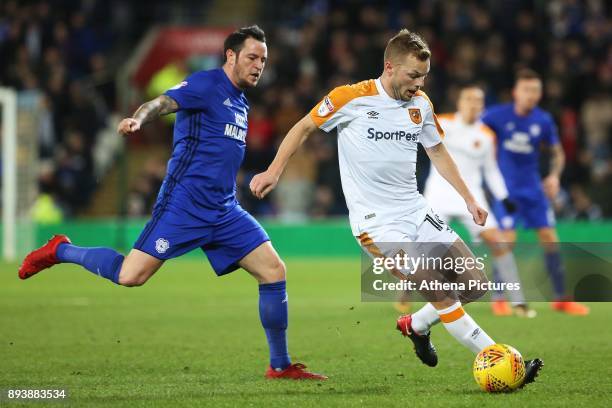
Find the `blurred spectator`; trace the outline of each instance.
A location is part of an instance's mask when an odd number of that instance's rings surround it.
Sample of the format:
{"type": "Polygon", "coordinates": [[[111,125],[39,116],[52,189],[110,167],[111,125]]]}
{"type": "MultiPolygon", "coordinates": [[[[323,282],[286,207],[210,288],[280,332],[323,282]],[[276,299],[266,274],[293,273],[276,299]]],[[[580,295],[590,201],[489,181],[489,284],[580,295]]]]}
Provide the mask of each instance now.
{"type": "Polygon", "coordinates": [[[77,130],[72,130],[67,133],[65,144],[57,153],[57,167],[56,171],[57,185],[60,199],[68,205],[68,215],[75,215],[79,209],[83,209],[89,202],[90,197],[94,187],[93,172],[93,164],[91,152],[87,147],[85,137],[77,130]]]}
{"type": "Polygon", "coordinates": [[[141,217],[148,216],[151,212],[164,179],[166,171],[166,165],[165,161],[158,157],[152,157],[147,160],[144,165],[141,172],[137,176],[136,180],[131,185],[127,200],[127,212],[129,217],[141,217]]]}
{"type": "Polygon", "coordinates": [[[612,127],[612,95],[599,91],[586,100],[582,107],[581,113],[584,130],[585,144],[592,161],[591,166],[594,179],[600,181],[609,173],[608,162],[611,157],[612,127]]]}
{"type": "MultiPolygon", "coordinates": [[[[583,208],[601,207],[606,216],[612,215],[612,71],[612,8],[604,0],[535,2],[527,0],[495,2],[489,0],[457,1],[372,2],[327,0],[275,3],[259,1],[261,13],[257,21],[267,30],[269,54],[266,70],[257,89],[249,91],[250,114],[247,153],[238,180],[238,193],[244,206],[256,214],[274,213],[288,220],[344,214],[346,210],[339,181],[335,135],[314,134],[291,164],[273,200],[253,200],[247,186],[253,174],[266,168],[283,136],[332,87],[380,76],[383,52],[386,42],[399,28],[406,27],[424,35],[434,55],[425,89],[439,112],[452,109],[458,87],[467,82],[477,81],[485,87],[487,104],[509,101],[515,68],[528,66],[543,75],[545,90],[542,106],[553,113],[568,160],[562,181],[568,200],[579,214],[592,214],[583,208]]],[[[56,196],[68,215],[78,213],[85,206],[94,184],[81,179],[90,173],[91,150],[99,132],[117,106],[114,80],[121,62],[134,52],[134,46],[152,25],[160,22],[197,23],[201,16],[190,1],[163,2],[152,0],[137,14],[131,2],[91,0],[77,0],[65,2],[8,0],[0,3],[0,85],[24,89],[39,89],[45,94],[39,134],[42,158],[56,158],[53,175],[56,196]]],[[[129,213],[146,215],[161,179],[154,183],[146,170],[132,184],[129,213]]],[[[185,77],[183,62],[163,70],[151,83],[150,97],[156,96],[185,77]]],[[[167,145],[169,129],[159,124],[143,137],[167,145]]],[[[418,177],[422,176],[427,163],[420,163],[418,177]]]]}
{"type": "Polygon", "coordinates": [[[63,219],[63,211],[59,204],[56,193],[57,189],[55,177],[55,169],[52,161],[46,160],[40,163],[39,168],[39,189],[40,193],[35,202],[31,211],[32,219],[36,222],[42,224],[53,224],[60,223],[63,219]]]}
{"type": "Polygon", "coordinates": [[[570,187],[570,193],[572,208],[568,215],[568,219],[579,220],[595,221],[602,218],[602,212],[600,207],[592,202],[582,186],[576,184],[570,187]]]}
{"type": "MultiPolygon", "coordinates": [[[[147,98],[152,99],[157,97],[169,89],[181,83],[186,78],[188,71],[187,72],[186,62],[181,60],[177,60],[169,63],[153,75],[146,89],[147,98]]],[[[175,114],[170,114],[163,117],[164,121],[169,124],[173,124],[175,119],[175,114]]]]}

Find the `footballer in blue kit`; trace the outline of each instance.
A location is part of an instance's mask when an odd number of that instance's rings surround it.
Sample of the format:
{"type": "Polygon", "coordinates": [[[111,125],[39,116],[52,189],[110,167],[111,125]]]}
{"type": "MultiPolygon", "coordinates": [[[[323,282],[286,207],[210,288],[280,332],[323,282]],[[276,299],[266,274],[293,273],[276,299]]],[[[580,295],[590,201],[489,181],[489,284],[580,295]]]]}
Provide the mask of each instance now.
{"type": "Polygon", "coordinates": [[[245,153],[247,126],[248,104],[243,92],[234,86],[222,69],[197,72],[164,94],[176,102],[179,108],[174,129],[173,152],[168,165],[168,171],[154,207],[152,217],[133,247],[163,260],[177,257],[196,248],[202,248],[218,276],[239,268],[238,261],[270,238],[253,217],[240,207],[235,195],[235,180],[245,153]]]}
{"type": "Polygon", "coordinates": [[[517,206],[515,213],[507,213],[502,205],[496,211],[503,229],[513,229],[518,225],[527,228],[537,229],[555,226],[554,213],[544,192],[539,169],[540,146],[558,147],[559,141],[555,125],[550,115],[536,106],[528,115],[521,117],[514,111],[514,104],[510,103],[489,108],[482,120],[495,131],[497,138],[497,159],[511,198],[517,206]]]}
{"type": "Polygon", "coordinates": [[[224,65],[218,69],[196,72],[160,96],[140,106],[131,118],[123,119],[118,126],[118,132],[128,135],[138,131],[142,125],[162,115],[177,112],[173,138],[173,151],[168,164],[167,174],[160,189],[151,217],[129,254],[125,257],[111,248],[86,248],[73,245],[65,235],[55,235],[42,247],[30,253],[19,268],[19,278],[26,279],[58,263],[74,263],[117,284],[125,286],[141,286],[167,261],[198,248],[205,252],[216,274],[221,276],[242,267],[259,282],[259,315],[269,345],[270,361],[265,376],[270,379],[280,378],[325,380],[327,376],[307,371],[305,365],[291,362],[287,349],[288,303],[285,266],[271,244],[268,236],[258,222],[240,206],[236,198],[236,176],[245,155],[249,106],[244,91],[257,85],[268,58],[264,32],[256,25],[239,29],[228,36],[224,44],[224,65]]]}
{"type": "Polygon", "coordinates": [[[559,192],[560,178],[564,164],[564,154],[559,139],[556,126],[551,115],[537,106],[542,96],[542,81],[536,72],[527,69],[518,72],[513,90],[513,102],[488,108],[481,120],[496,133],[498,164],[509,192],[509,199],[515,204],[516,210],[511,214],[500,202],[494,205],[493,210],[508,241],[515,242],[516,238],[515,227],[520,226],[537,231],[539,241],[544,246],[546,266],[553,285],[556,301],[552,303],[553,309],[570,314],[579,315],[588,314],[589,310],[586,306],[568,300],[565,293],[564,272],[559,251],[554,214],[549,199],[553,199],[559,192]],[[540,151],[547,148],[551,152],[550,169],[548,173],[543,179],[540,175],[540,151]]]}

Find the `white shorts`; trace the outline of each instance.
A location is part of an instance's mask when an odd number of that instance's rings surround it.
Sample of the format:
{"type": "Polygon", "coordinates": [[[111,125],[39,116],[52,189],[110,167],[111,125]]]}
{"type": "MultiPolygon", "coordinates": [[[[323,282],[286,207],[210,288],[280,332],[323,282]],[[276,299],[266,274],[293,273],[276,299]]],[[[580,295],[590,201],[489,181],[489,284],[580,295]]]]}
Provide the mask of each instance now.
{"type": "Polygon", "coordinates": [[[415,244],[409,252],[415,251],[419,253],[423,252],[430,252],[431,248],[440,246],[430,244],[443,244],[447,248],[460,238],[431,208],[427,208],[423,219],[418,226],[414,226],[414,220],[408,217],[392,220],[384,223],[378,222],[359,224],[359,234],[356,238],[359,244],[372,256],[394,256],[398,251],[398,244],[415,244]]]}

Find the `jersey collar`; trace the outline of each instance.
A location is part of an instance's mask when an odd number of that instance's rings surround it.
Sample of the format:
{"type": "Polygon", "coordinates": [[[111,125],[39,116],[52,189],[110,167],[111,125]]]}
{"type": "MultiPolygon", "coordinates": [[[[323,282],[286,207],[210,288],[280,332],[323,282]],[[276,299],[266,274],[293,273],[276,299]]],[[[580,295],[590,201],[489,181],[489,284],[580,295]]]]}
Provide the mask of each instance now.
{"type": "Polygon", "coordinates": [[[224,70],[221,68],[216,69],[219,71],[226,89],[231,92],[232,95],[236,96],[240,96],[243,94],[243,90],[240,89],[235,86],[228,77],[224,70]]]}
{"type": "Polygon", "coordinates": [[[387,93],[382,84],[381,81],[380,77],[376,79],[375,80],[375,84],[377,88],[378,92],[383,98],[384,99],[389,101],[397,105],[404,107],[410,104],[412,102],[410,101],[406,101],[398,100],[392,97],[387,93]]]}

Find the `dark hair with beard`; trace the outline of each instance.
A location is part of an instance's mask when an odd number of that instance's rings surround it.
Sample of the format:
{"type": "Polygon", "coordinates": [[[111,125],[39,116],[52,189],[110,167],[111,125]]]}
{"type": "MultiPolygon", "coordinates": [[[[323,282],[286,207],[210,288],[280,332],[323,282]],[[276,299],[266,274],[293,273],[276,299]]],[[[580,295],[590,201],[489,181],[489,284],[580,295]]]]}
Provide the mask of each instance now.
{"type": "Polygon", "coordinates": [[[225,63],[227,60],[227,50],[231,49],[233,51],[238,55],[244,46],[245,39],[251,38],[264,43],[266,42],[265,33],[260,27],[256,25],[251,25],[253,26],[243,27],[237,30],[232,33],[225,39],[224,44],[224,49],[223,53],[224,61],[225,63]]]}

